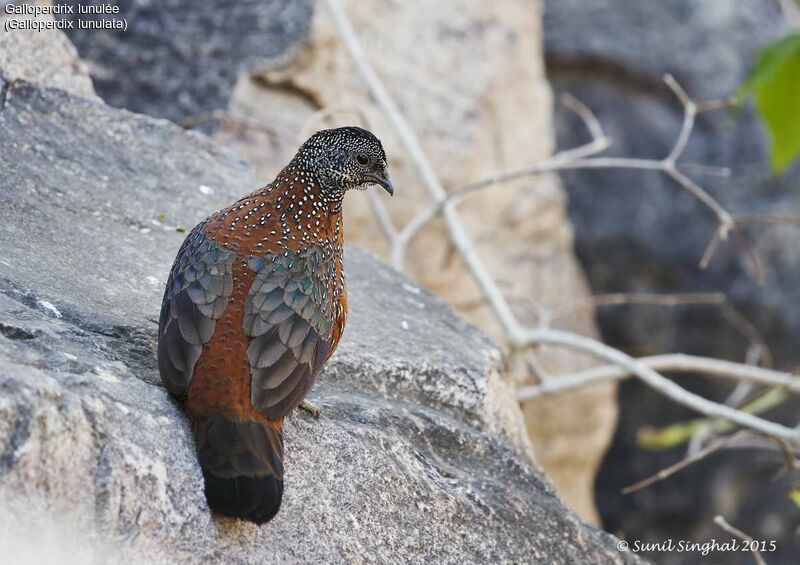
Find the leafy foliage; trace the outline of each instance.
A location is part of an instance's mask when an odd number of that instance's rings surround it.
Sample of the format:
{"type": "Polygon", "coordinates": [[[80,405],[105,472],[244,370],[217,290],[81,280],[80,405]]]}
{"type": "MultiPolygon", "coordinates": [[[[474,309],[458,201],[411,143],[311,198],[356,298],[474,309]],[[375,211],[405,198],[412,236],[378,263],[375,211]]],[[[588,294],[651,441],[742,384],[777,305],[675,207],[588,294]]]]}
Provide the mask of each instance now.
{"type": "Polygon", "coordinates": [[[773,171],[780,174],[794,161],[800,156],[800,34],[793,34],[763,48],[757,57],[748,80],[740,87],[739,98],[741,102],[752,95],[757,109],[767,127],[771,149],[771,164],[773,171]]]}

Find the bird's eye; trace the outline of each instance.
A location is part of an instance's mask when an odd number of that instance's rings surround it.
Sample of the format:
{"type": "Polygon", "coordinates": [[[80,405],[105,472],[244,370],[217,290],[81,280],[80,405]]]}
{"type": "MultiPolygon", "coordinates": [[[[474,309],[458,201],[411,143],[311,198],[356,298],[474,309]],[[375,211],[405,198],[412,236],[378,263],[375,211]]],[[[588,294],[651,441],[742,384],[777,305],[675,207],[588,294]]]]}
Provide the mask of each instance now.
{"type": "Polygon", "coordinates": [[[363,166],[367,165],[369,162],[369,158],[367,154],[363,153],[359,153],[356,155],[356,159],[359,164],[363,166]]]}

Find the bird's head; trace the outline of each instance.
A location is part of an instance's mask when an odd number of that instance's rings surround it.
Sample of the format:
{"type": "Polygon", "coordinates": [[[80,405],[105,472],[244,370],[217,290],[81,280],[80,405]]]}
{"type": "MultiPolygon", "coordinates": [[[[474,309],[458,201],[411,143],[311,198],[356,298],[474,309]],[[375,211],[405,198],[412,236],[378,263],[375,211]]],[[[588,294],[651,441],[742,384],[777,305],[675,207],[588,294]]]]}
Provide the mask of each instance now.
{"type": "Polygon", "coordinates": [[[361,128],[352,126],[319,131],[310,137],[300,148],[295,158],[304,169],[314,174],[319,180],[322,189],[331,198],[341,198],[348,189],[364,190],[370,185],[377,184],[381,186],[392,196],[393,187],[388,177],[386,155],[379,139],[373,133],[361,128]]]}

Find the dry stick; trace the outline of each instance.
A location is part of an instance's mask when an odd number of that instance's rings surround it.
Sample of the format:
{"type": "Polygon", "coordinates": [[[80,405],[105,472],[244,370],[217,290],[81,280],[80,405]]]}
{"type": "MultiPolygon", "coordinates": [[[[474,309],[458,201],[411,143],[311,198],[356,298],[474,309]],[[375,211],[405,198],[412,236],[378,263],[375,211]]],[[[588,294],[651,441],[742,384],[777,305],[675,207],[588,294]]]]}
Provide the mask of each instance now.
{"type": "Polygon", "coordinates": [[[758,543],[750,536],[729,524],[721,515],[717,515],[714,519],[714,523],[729,533],[747,542],[750,551],[757,565],[767,565],[766,562],[758,549],[758,543]]]}
{"type": "Polygon", "coordinates": [[[676,165],[680,170],[697,174],[722,177],[725,178],[730,177],[731,173],[730,169],[726,167],[718,167],[692,163],[681,163],[676,165]]]}
{"type": "MultiPolygon", "coordinates": [[[[584,123],[592,138],[590,142],[577,147],[559,152],[550,158],[532,165],[505,173],[498,173],[492,182],[503,182],[531,175],[568,169],[571,162],[603,152],[611,145],[611,141],[603,132],[599,122],[589,108],[571,95],[567,94],[561,96],[562,103],[576,113],[584,123]]],[[[440,214],[446,203],[451,201],[457,205],[457,200],[450,191],[444,199],[421,211],[400,230],[398,244],[392,251],[391,264],[402,271],[403,260],[408,244],[421,228],[440,214]]],[[[461,188],[467,189],[459,198],[471,191],[485,186],[486,178],[482,181],[461,188]]]]}
{"type": "MultiPolygon", "coordinates": [[[[584,145],[571,149],[558,152],[551,158],[519,168],[494,174],[450,191],[444,201],[440,202],[421,212],[404,227],[403,234],[406,240],[410,240],[423,226],[440,214],[445,204],[449,202],[457,202],[468,194],[495,184],[505,183],[514,180],[534,175],[578,168],[575,164],[595,154],[600,153],[610,146],[610,139],[603,135],[584,145]]],[[[586,107],[572,99],[582,107],[586,107]]],[[[592,116],[591,120],[597,120],[592,116]]]]}
{"type": "Polygon", "coordinates": [[[764,224],[768,225],[785,224],[800,228],[800,217],[792,217],[769,214],[756,216],[754,215],[740,215],[735,217],[735,222],[740,225],[749,224],[764,224]]]}
{"type": "MultiPolygon", "coordinates": [[[[717,359],[682,354],[678,353],[643,357],[636,359],[638,363],[654,371],[663,372],[692,372],[741,381],[752,382],[768,386],[784,387],[792,393],[800,394],[800,377],[789,373],[717,359]]],[[[542,395],[562,393],[577,388],[593,385],[599,382],[623,380],[635,374],[629,367],[612,364],[593,368],[548,380],[547,383],[520,388],[517,395],[518,400],[522,402],[542,395]]]]}
{"type": "MultiPolygon", "coordinates": [[[[644,381],[674,400],[709,416],[723,417],[743,426],[795,442],[797,438],[793,430],[706,400],[687,391],[621,352],[596,341],[573,334],[543,330],[532,330],[521,327],[497,285],[483,265],[461,219],[442,186],[413,131],[382,83],[368,62],[351,24],[338,0],[325,0],[343,43],[359,73],[365,81],[375,99],[394,128],[421,177],[424,185],[435,201],[437,206],[442,204],[442,214],[452,242],[460,254],[471,274],[489,302],[513,348],[520,348],[542,342],[559,344],[588,352],[629,368],[644,381]]],[[[678,142],[683,144],[684,135],[679,135],[678,142]]]]}
{"type": "MultiPolygon", "coordinates": [[[[699,266],[705,269],[721,241],[727,239],[728,234],[736,226],[733,217],[710,194],[684,174],[679,168],[677,160],[683,153],[693,130],[697,112],[722,107],[723,103],[695,103],[672,76],[668,74],[663,79],[684,107],[684,115],[680,131],[669,154],[662,160],[604,157],[580,157],[583,147],[562,152],[545,161],[513,170],[494,174],[450,191],[443,202],[439,202],[430,209],[422,212],[400,232],[406,243],[419,229],[439,214],[448,201],[458,201],[468,194],[492,185],[531,175],[562,170],[609,168],[621,168],[659,171],[696,197],[715,214],[720,225],[699,266]]],[[[590,116],[592,121],[584,119],[594,139],[586,148],[591,152],[597,152],[598,146],[608,142],[597,121],[588,109],[574,99],[568,99],[564,101],[582,117],[590,116]]],[[[729,175],[729,169],[710,169],[725,175],[729,175]]],[[[756,261],[755,270],[760,273],[760,266],[756,261]]],[[[748,253],[748,257],[751,261],[755,258],[748,253]]],[[[689,168],[698,166],[689,164],[689,168]]]]}
{"type": "Polygon", "coordinates": [[[688,457],[682,459],[676,463],[670,466],[660,470],[656,473],[642,480],[623,488],[621,492],[626,495],[643,489],[655,483],[670,477],[685,468],[703,459],[725,447],[736,439],[750,434],[747,431],[741,430],[738,432],[720,439],[710,444],[688,457]]]}
{"type": "MultiPolygon", "coordinates": [[[[437,203],[446,200],[446,193],[424,152],[415,134],[381,81],[368,62],[349,20],[338,0],[327,0],[326,4],[338,31],[341,39],[357,70],[364,80],[373,96],[394,128],[419,174],[427,190],[437,203]]],[[[511,343],[518,343],[520,330],[518,322],[497,285],[483,265],[464,225],[451,203],[446,203],[442,211],[446,226],[453,244],[459,252],[473,277],[492,307],[511,343]]]]}
{"type": "MultiPolygon", "coordinates": [[[[676,402],[707,416],[723,418],[743,427],[772,436],[780,437],[795,445],[800,444],[800,432],[790,428],[703,398],[684,389],[672,381],[662,376],[646,364],[635,359],[622,352],[593,339],[563,331],[542,329],[529,329],[524,332],[525,338],[530,344],[546,344],[557,345],[588,353],[596,357],[603,358],[639,378],[646,384],[676,402]]],[[[709,360],[718,363],[725,364],[725,368],[739,371],[737,378],[770,378],[763,371],[769,370],[732,363],[735,367],[729,366],[727,361],[709,360]]],[[[553,379],[546,384],[556,386],[564,379],[553,379]]],[[[602,379],[592,378],[588,382],[597,382],[601,380],[608,380],[608,376],[604,374],[602,379]]],[[[571,380],[573,386],[584,386],[587,382],[585,377],[578,385],[571,380]]],[[[792,381],[786,380],[785,384],[794,386],[792,381]]],[[[705,363],[700,366],[708,368],[709,364],[705,363]]],[[[611,372],[610,368],[600,368],[611,372]]],[[[528,391],[527,387],[519,393],[528,391]]],[[[613,372],[612,378],[617,374],[613,372]]],[[[714,373],[719,373],[718,368],[714,373]]]]}
{"type": "MultiPolygon", "coordinates": [[[[573,159],[564,159],[575,155],[566,151],[559,154],[562,158],[549,160],[510,171],[497,173],[455,189],[448,194],[448,199],[459,199],[467,194],[491,185],[542,172],[549,172],[553,170],[603,168],[624,168],[663,171],[707,205],[717,216],[721,224],[732,226],[732,217],[708,193],[689,179],[679,171],[676,161],[683,153],[693,128],[698,104],[692,101],[671,75],[665,75],[664,79],[684,107],[684,117],[680,131],[668,156],[662,160],[604,157],[573,159]],[[558,161],[555,167],[550,166],[542,167],[545,163],[549,164],[553,161],[558,161]]],[[[723,175],[729,175],[729,170],[725,168],[704,168],[704,170],[713,170],[723,175]]],[[[589,116],[596,120],[586,107],[581,104],[585,110],[581,114],[589,116]]],[[[687,167],[702,167],[690,163],[687,167]]],[[[608,139],[603,135],[600,139],[608,139]]]]}

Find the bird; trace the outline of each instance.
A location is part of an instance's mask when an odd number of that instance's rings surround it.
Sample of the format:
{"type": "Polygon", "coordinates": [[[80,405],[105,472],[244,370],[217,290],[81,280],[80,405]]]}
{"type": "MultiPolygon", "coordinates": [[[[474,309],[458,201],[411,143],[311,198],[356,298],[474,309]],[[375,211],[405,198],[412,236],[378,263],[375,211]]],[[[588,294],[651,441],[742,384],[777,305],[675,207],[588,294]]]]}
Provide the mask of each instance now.
{"type": "Polygon", "coordinates": [[[299,406],[339,343],[347,318],[348,305],[343,266],[342,202],[346,191],[379,185],[391,195],[395,192],[388,175],[386,154],[378,137],[363,128],[352,126],[318,131],[310,137],[271,183],[211,215],[192,229],[180,247],[167,280],[159,320],[157,353],[160,376],[167,391],[181,403],[190,420],[207,503],[217,513],[262,524],[272,519],[279,511],[283,495],[284,473],[283,420],[289,412],[299,406]]]}

